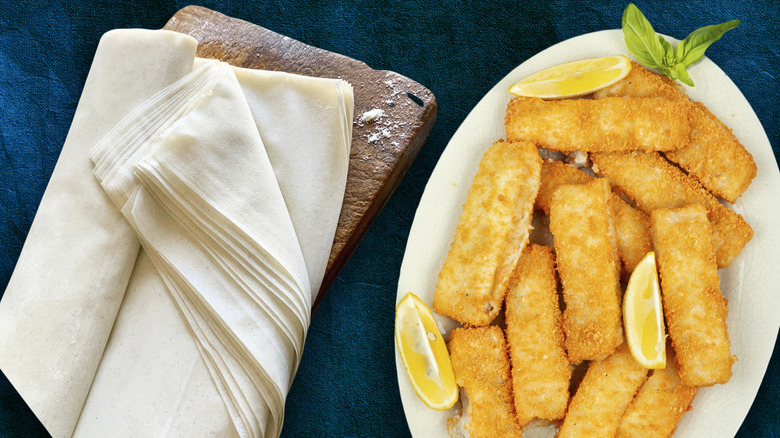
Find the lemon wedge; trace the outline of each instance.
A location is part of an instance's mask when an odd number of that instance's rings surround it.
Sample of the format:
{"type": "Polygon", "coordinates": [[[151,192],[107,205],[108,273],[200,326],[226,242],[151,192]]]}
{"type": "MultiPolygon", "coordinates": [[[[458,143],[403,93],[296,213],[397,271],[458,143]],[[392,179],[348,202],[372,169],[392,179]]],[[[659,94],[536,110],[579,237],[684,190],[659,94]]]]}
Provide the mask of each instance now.
{"type": "Polygon", "coordinates": [[[636,267],[630,276],[623,303],[623,318],[626,336],[631,353],[640,364],[649,369],[660,369],[666,367],[665,339],[666,339],[662,306],[654,252],[649,252],[636,267]]]}
{"type": "Polygon", "coordinates": [[[566,63],[551,67],[523,79],[513,84],[509,89],[510,93],[517,96],[536,97],[547,99],[553,99],[579,96],[591,93],[610,85],[624,78],[631,71],[631,62],[625,55],[587,59],[566,63]]]}
{"type": "Polygon", "coordinates": [[[396,343],[405,368],[415,392],[428,407],[437,410],[446,410],[453,406],[458,399],[459,393],[446,344],[427,305],[414,294],[410,292],[403,297],[396,307],[395,330],[396,343]]]}

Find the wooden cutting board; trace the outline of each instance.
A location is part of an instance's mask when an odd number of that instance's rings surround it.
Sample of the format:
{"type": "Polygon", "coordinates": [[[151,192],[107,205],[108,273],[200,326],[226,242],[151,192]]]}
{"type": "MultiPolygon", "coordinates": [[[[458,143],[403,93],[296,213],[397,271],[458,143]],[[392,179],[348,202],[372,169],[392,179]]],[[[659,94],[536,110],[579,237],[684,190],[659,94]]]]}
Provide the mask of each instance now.
{"type": "Polygon", "coordinates": [[[282,71],[311,76],[341,78],[352,84],[354,91],[354,117],[352,145],[345,197],[326,273],[313,309],[317,308],[340,271],[356,248],[373,220],[395,190],[420,150],[435,121],[437,110],[436,98],[429,90],[412,80],[392,71],[374,70],[362,62],[339,54],[316,48],[248,22],[230,17],[199,6],[187,6],[176,13],[166,24],[165,29],[188,34],[199,41],[197,56],[218,59],[240,67],[282,71]],[[374,120],[362,120],[364,114],[377,113],[371,110],[381,110],[384,116],[374,120]]]}

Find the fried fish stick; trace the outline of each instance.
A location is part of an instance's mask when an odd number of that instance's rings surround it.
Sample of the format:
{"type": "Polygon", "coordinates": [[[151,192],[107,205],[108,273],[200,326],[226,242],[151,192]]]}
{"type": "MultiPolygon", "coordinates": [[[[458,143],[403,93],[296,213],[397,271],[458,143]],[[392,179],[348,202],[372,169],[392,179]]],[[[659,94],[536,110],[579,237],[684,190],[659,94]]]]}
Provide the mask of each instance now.
{"type": "Polygon", "coordinates": [[[557,438],[602,437],[613,437],[628,406],[639,389],[647,379],[647,371],[634,359],[626,345],[622,344],[615,353],[605,359],[589,363],[588,368],[582,381],[572,399],[557,438]]]}
{"type": "Polygon", "coordinates": [[[533,203],[538,191],[540,181],[541,159],[535,146],[529,142],[506,142],[498,141],[484,154],[466,200],[451,247],[440,272],[433,302],[433,310],[463,323],[477,326],[489,324],[498,313],[501,307],[509,278],[528,239],[533,210],[533,203]]]}
{"type": "Polygon", "coordinates": [[[666,77],[652,72],[633,61],[631,71],[624,79],[595,93],[593,97],[602,98],[615,96],[630,97],[649,97],[669,99],[685,103],[689,106],[689,118],[692,130],[690,142],[688,146],[666,153],[667,157],[695,177],[711,192],[732,203],[745,191],[756,175],[757,169],[753,157],[739,141],[729,128],[714,115],[701,102],[693,102],[666,77]]]}
{"type": "Polygon", "coordinates": [[[652,243],[649,216],[645,213],[631,206],[618,195],[613,194],[610,199],[610,207],[616,231],[618,252],[623,268],[623,273],[629,275],[648,252],[652,251],[652,243]]]}
{"type": "Polygon", "coordinates": [[[694,110],[691,111],[691,122],[692,126],[691,143],[686,147],[673,151],[668,151],[665,156],[679,165],[689,173],[697,178],[704,186],[715,194],[732,203],[746,190],[757,174],[757,168],[753,157],[739,141],[732,131],[714,115],[701,102],[693,102],[694,110]]]}
{"type": "MultiPolygon", "coordinates": [[[[609,203],[614,222],[617,239],[618,255],[621,261],[624,274],[630,274],[636,266],[647,253],[652,250],[652,242],[650,234],[649,216],[643,212],[631,206],[619,196],[613,193],[610,198],[609,203]]],[[[541,184],[535,206],[549,214],[549,208],[553,193],[560,186],[566,184],[582,184],[592,180],[590,176],[579,170],[561,162],[555,161],[549,163],[544,161],[542,168],[541,184]]]]}
{"type": "Polygon", "coordinates": [[[657,74],[647,69],[637,62],[632,61],[632,67],[627,76],[621,80],[613,84],[595,92],[593,97],[599,99],[610,97],[640,97],[651,98],[678,99],[682,97],[687,101],[687,96],[678,88],[674,82],[665,76],[657,74]]]}
{"type": "MultiPolygon", "coordinates": [[[[679,379],[673,357],[669,353],[666,368],[653,370],[652,374],[644,384],[626,411],[617,430],[616,438],[666,438],[671,437],[683,415],[687,412],[696,393],[697,387],[684,385],[679,379]]],[[[667,353],[672,350],[667,348],[667,353]]]]}
{"type": "Polygon", "coordinates": [[[605,179],[599,178],[585,184],[560,186],[554,193],[550,210],[550,230],[553,234],[558,270],[563,287],[563,295],[566,306],[563,315],[563,327],[566,338],[565,343],[570,362],[576,364],[586,360],[601,359],[613,353],[623,340],[620,308],[619,263],[617,255],[615,234],[608,205],[610,194],[608,183],[605,179]]]}
{"type": "Polygon", "coordinates": [[[655,152],[646,153],[638,151],[623,153],[603,153],[591,154],[591,159],[595,165],[594,171],[607,177],[612,185],[618,188],[628,196],[645,212],[649,214],[654,210],[660,208],[673,208],[695,203],[705,206],[708,211],[707,215],[712,225],[713,238],[718,268],[722,268],[728,266],[753,236],[753,231],[742,216],[724,206],[712,195],[705,190],[697,181],[686,174],[655,152]]]}
{"type": "Polygon", "coordinates": [[[532,244],[525,249],[519,260],[506,297],[506,327],[511,361],[514,402],[518,423],[523,427],[535,418],[554,420],[563,418],[568,403],[571,368],[565,352],[561,313],[559,303],[553,253],[550,247],[532,244]]]}
{"type": "Polygon", "coordinates": [[[592,180],[592,177],[574,167],[560,161],[542,162],[541,179],[540,188],[535,203],[536,208],[542,210],[549,215],[550,207],[554,193],[559,187],[569,184],[583,184],[592,180]]]}
{"type": "Polygon", "coordinates": [[[466,436],[472,438],[522,437],[522,430],[517,422],[512,397],[510,367],[504,335],[500,327],[495,326],[472,328],[457,328],[453,330],[448,344],[454,373],[457,384],[462,388],[463,411],[448,419],[447,426],[451,436],[466,436]]]}
{"type": "Polygon", "coordinates": [[[730,343],[726,327],[727,301],[720,292],[720,283],[711,239],[712,235],[706,209],[698,203],[675,209],[656,209],[651,215],[651,226],[661,282],[663,306],[670,339],[675,352],[680,379],[684,384],[692,386],[708,386],[729,381],[731,370],[734,359],[730,352],[730,343]]]}
{"type": "Polygon", "coordinates": [[[690,138],[690,127],[688,119],[688,108],[685,103],[664,99],[634,98],[575,99],[571,100],[545,100],[527,97],[516,97],[508,103],[505,119],[506,134],[509,140],[529,140],[541,147],[561,151],[581,151],[586,152],[632,150],[673,150],[688,145],[690,138]]]}

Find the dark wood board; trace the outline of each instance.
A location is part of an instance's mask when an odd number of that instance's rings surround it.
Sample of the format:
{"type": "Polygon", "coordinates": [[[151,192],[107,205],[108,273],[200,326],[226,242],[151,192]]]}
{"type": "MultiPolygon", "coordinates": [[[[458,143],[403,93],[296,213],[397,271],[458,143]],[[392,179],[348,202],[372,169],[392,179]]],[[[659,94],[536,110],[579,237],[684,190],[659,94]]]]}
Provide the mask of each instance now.
{"type": "Polygon", "coordinates": [[[354,118],[352,142],[346,192],[337,230],[324,279],[313,308],[314,312],[340,271],[356,248],[373,220],[395,190],[425,141],[436,119],[437,107],[434,95],[420,84],[395,72],[373,69],[361,61],[314,47],[251,23],[198,6],[188,6],[178,11],[167,23],[165,29],[188,34],[199,41],[197,56],[218,59],[240,67],[282,71],[310,76],[340,78],[352,84],[354,91],[354,118]],[[379,120],[361,121],[361,115],[375,109],[381,109],[384,114],[379,120]]]}

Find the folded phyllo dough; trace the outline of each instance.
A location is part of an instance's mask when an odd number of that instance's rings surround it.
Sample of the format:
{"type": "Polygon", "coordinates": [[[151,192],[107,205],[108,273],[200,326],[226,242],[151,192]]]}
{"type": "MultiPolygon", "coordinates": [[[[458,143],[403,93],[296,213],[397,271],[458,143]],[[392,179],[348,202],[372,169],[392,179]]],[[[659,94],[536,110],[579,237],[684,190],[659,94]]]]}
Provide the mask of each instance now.
{"type": "Polygon", "coordinates": [[[463,323],[478,326],[489,324],[499,312],[508,284],[509,278],[528,239],[534,201],[540,185],[541,159],[535,146],[529,142],[508,142],[498,141],[484,155],[467,197],[451,247],[440,272],[433,303],[433,310],[463,323]]]}
{"type": "Polygon", "coordinates": [[[507,345],[502,329],[496,326],[473,328],[460,328],[453,330],[448,346],[450,351],[456,381],[462,390],[462,411],[447,420],[448,431],[452,437],[463,438],[481,438],[522,437],[522,431],[517,421],[513,402],[509,359],[507,353],[507,345]]]}

